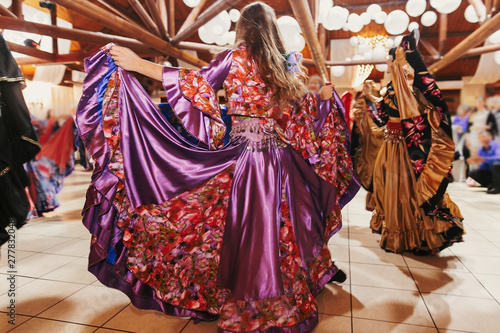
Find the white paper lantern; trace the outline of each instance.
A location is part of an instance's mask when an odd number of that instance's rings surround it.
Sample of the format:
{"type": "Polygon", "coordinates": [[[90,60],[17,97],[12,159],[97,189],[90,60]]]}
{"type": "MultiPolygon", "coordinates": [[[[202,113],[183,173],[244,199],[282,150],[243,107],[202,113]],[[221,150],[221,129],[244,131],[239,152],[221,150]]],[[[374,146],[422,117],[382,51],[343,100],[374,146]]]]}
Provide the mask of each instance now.
{"type": "Polygon", "coordinates": [[[187,6],[191,8],[196,7],[200,2],[200,0],[183,0],[183,1],[186,5],[187,6]]]}
{"type": "Polygon", "coordinates": [[[369,60],[371,60],[373,58],[373,54],[371,50],[367,50],[369,51],[365,51],[363,54],[364,59],[369,60]]]}
{"type": "Polygon", "coordinates": [[[414,30],[418,30],[419,28],[419,24],[416,22],[411,22],[408,26],[408,31],[411,32],[414,30]]]}
{"type": "Polygon", "coordinates": [[[299,34],[297,34],[291,42],[292,43],[287,44],[289,47],[288,51],[289,50],[290,51],[294,50],[299,52],[303,50],[306,44],[305,40],[303,36],[299,34]]]}
{"type": "Polygon", "coordinates": [[[358,37],[354,36],[352,36],[351,38],[350,36],[349,42],[351,46],[356,46],[359,44],[359,40],[358,37]]]}
{"type": "Polygon", "coordinates": [[[224,38],[225,36],[226,45],[234,45],[235,43],[236,36],[236,32],[234,31],[230,31],[226,33],[225,32],[224,38]]]}
{"type": "Polygon", "coordinates": [[[348,57],[344,59],[346,60],[345,61],[349,62],[353,60],[349,57],[348,57]]]}
{"type": "Polygon", "coordinates": [[[479,22],[479,18],[473,5],[469,5],[466,9],[464,13],[464,16],[467,21],[471,23],[477,23],[479,22]]]}
{"type": "Polygon", "coordinates": [[[386,22],[388,15],[386,12],[382,11],[379,14],[378,12],[376,19],[375,17],[375,22],[378,24],[384,24],[386,22]]]}
{"type": "Polygon", "coordinates": [[[500,51],[496,51],[494,54],[494,59],[497,64],[500,65],[500,51]]]}
{"type": "Polygon", "coordinates": [[[214,40],[215,35],[209,31],[208,30],[206,26],[201,26],[198,30],[198,34],[201,40],[205,43],[210,44],[215,42],[215,38],[214,40]]]}
{"type": "Polygon", "coordinates": [[[371,21],[371,18],[369,14],[365,12],[363,12],[360,16],[361,20],[364,25],[368,25],[371,21]]]}
{"type": "Polygon", "coordinates": [[[331,0],[320,0],[319,9],[318,23],[323,23],[325,20],[328,12],[333,6],[333,1],[331,0]]]}
{"type": "Polygon", "coordinates": [[[500,42],[500,30],[498,30],[492,34],[488,37],[488,41],[493,44],[499,44],[500,42]]]}
{"type": "Polygon", "coordinates": [[[7,8],[9,8],[11,6],[12,2],[12,0],[0,0],[0,4],[7,8]]]}
{"type": "Polygon", "coordinates": [[[357,54],[353,56],[352,60],[355,61],[359,61],[364,60],[364,57],[361,55],[357,54]]]}
{"type": "Polygon", "coordinates": [[[278,18],[277,21],[279,27],[281,32],[285,31],[286,30],[290,30],[295,33],[300,33],[301,31],[300,26],[296,19],[290,16],[285,15],[278,18]]]}
{"type": "Polygon", "coordinates": [[[427,6],[426,1],[427,0],[409,0],[406,5],[406,11],[408,15],[413,17],[417,17],[421,15],[425,12],[427,6]]]}
{"type": "Polygon", "coordinates": [[[460,0],[430,0],[430,3],[431,7],[435,8],[438,12],[444,14],[448,14],[453,12],[460,7],[460,5],[462,1],[460,0]]]}
{"type": "Polygon", "coordinates": [[[339,6],[335,6],[330,8],[326,14],[325,18],[324,18],[322,23],[325,29],[330,31],[335,30],[339,30],[346,24],[349,13],[347,9],[339,6]]]}
{"type": "Polygon", "coordinates": [[[361,19],[359,15],[355,13],[351,13],[348,17],[348,19],[347,21],[350,31],[356,33],[362,30],[363,26],[364,26],[361,19]]]}
{"type": "Polygon", "coordinates": [[[380,72],[386,72],[388,68],[388,65],[386,64],[378,64],[376,65],[375,66],[376,70],[378,70],[380,72]]]}
{"type": "Polygon", "coordinates": [[[362,54],[366,52],[371,50],[371,49],[370,45],[369,45],[365,43],[360,43],[357,47],[357,52],[358,54],[362,54]]]}
{"type": "Polygon", "coordinates": [[[385,44],[386,48],[392,48],[394,45],[394,40],[391,38],[387,38],[387,41],[386,39],[385,44]]]}
{"type": "Polygon", "coordinates": [[[336,77],[338,77],[342,76],[345,72],[345,66],[333,66],[331,70],[332,75],[336,77]]]}
{"type": "Polygon", "coordinates": [[[347,32],[348,30],[349,32],[349,24],[348,26],[347,21],[344,26],[343,25],[342,30],[347,32]]]}
{"type": "Polygon", "coordinates": [[[377,4],[372,4],[368,6],[366,11],[369,15],[371,19],[375,20],[376,19],[378,14],[382,11],[382,8],[377,4]]]}
{"type": "Polygon", "coordinates": [[[384,25],[387,32],[393,35],[401,34],[407,29],[409,22],[409,18],[405,11],[399,10],[394,10],[388,14],[387,19],[384,25]]]}
{"type": "Polygon", "coordinates": [[[429,27],[435,24],[437,20],[437,15],[435,12],[431,11],[426,11],[421,17],[421,22],[423,26],[429,27]]]}
{"type": "Polygon", "coordinates": [[[238,10],[233,8],[233,9],[230,10],[229,13],[230,20],[233,22],[237,22],[239,19],[241,14],[240,13],[238,10]]]}
{"type": "Polygon", "coordinates": [[[373,56],[373,59],[382,60],[380,59],[385,59],[387,54],[387,50],[386,50],[385,46],[381,45],[376,45],[372,52],[373,56]]]}

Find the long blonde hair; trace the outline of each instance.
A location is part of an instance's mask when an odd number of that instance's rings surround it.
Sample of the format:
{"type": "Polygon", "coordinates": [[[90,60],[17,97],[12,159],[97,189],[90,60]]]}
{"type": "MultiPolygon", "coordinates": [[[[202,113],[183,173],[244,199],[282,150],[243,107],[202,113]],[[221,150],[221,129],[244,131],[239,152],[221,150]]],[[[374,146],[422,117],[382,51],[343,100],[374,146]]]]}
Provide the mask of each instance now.
{"type": "MultiPolygon", "coordinates": [[[[284,54],[286,51],[283,40],[279,30],[275,13],[271,7],[261,2],[255,2],[248,5],[242,9],[240,19],[236,26],[236,46],[245,45],[248,55],[255,63],[262,79],[270,88],[273,92],[272,99],[272,103],[280,105],[282,108],[286,108],[303,97],[306,92],[305,82],[307,78],[305,74],[290,73],[286,65],[284,54]]],[[[305,68],[301,65],[302,70],[305,72],[305,68]]]]}

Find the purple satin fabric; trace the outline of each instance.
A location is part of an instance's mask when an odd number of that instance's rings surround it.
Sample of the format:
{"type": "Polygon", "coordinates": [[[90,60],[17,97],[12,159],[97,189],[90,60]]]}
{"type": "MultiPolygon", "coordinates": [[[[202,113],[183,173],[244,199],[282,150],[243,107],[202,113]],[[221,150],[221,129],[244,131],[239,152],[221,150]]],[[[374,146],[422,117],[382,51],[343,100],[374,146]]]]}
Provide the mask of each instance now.
{"type": "MultiPolygon", "coordinates": [[[[164,67],[162,81],[169,103],[177,117],[180,119],[186,131],[197,138],[207,146],[210,140],[210,127],[208,115],[206,115],[199,109],[193,106],[190,101],[182,92],[178,85],[179,75],[179,68],[173,67],[164,67]]],[[[222,52],[208,65],[198,71],[211,85],[215,92],[221,88],[227,75],[228,75],[232,62],[232,53],[230,49],[222,52]]],[[[221,117],[218,121],[223,123],[221,117]]]]}
{"type": "Polygon", "coordinates": [[[181,138],[177,131],[173,128],[161,114],[156,104],[154,104],[135,78],[127,72],[119,69],[124,89],[120,89],[121,130],[122,136],[121,147],[123,155],[134,158],[124,158],[125,177],[128,196],[134,207],[149,204],[160,204],[186,191],[191,190],[201,185],[233,164],[242,152],[243,146],[231,146],[221,150],[211,151],[205,148],[194,146],[181,138]]]}
{"type": "MultiPolygon", "coordinates": [[[[273,148],[259,152],[247,151],[245,143],[215,151],[188,143],[164,118],[134,77],[119,68],[121,76],[120,101],[121,149],[124,157],[125,183],[128,195],[134,207],[151,203],[159,204],[183,192],[197,187],[236,162],[219,266],[217,284],[232,291],[232,297],[241,300],[264,299],[284,294],[280,266],[279,237],[282,188],[288,202],[294,232],[305,270],[324,244],[324,221],[334,207],[336,200],[336,188],[319,177],[302,157],[289,146],[283,149],[273,148]]],[[[168,314],[211,320],[215,316],[205,312],[188,310],[173,306],[157,298],[154,289],[138,279],[127,269],[126,262],[128,251],[122,242],[123,234],[116,224],[116,211],[112,204],[119,180],[108,168],[110,153],[97,112],[97,88],[108,71],[109,57],[101,50],[85,62],[88,76],[84,84],[84,92],[77,111],[77,124],[86,147],[97,162],[83,212],[83,222],[94,236],[89,257],[89,268],[105,285],[119,289],[130,297],[134,305],[143,308],[160,310],[168,314]],[[114,250],[117,258],[114,265],[106,260],[110,249],[114,250]]],[[[306,331],[316,325],[318,318],[310,318],[305,322],[278,332],[306,331]]],[[[338,270],[333,264],[312,292],[316,295],[338,270]]],[[[204,70],[207,78],[212,85],[222,84],[223,78],[209,68],[204,70]]],[[[329,111],[329,103],[320,104],[318,121],[324,123],[329,111]]],[[[176,107],[184,110],[185,97],[180,96],[176,107]]],[[[185,117],[190,118],[199,110],[192,108],[185,117]]],[[[177,75],[174,82],[167,82],[172,91],[178,79],[177,75]]],[[[355,193],[348,190],[342,197],[348,198],[355,193]]],[[[218,57],[221,62],[228,61],[227,55],[218,57]]],[[[173,72],[169,72],[163,77],[168,79],[173,72]]],[[[357,184],[354,180],[350,186],[355,189],[357,184]]]]}

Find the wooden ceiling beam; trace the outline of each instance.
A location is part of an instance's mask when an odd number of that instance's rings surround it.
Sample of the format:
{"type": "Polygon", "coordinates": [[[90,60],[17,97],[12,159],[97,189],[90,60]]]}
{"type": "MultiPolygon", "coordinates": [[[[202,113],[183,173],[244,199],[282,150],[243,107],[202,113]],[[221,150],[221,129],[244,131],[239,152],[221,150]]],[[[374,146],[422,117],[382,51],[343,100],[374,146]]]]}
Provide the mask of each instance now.
{"type": "Polygon", "coordinates": [[[150,13],[151,13],[153,19],[159,32],[161,37],[166,40],[168,40],[168,34],[166,30],[163,22],[157,7],[154,1],[155,0],[146,0],[146,4],[150,13]]]}
{"type": "Polygon", "coordinates": [[[134,39],[118,36],[78,29],[66,28],[42,24],[6,17],[0,16],[0,28],[26,32],[49,36],[74,40],[95,44],[102,45],[112,42],[135,50],[139,52],[149,52],[153,49],[134,39]]]}
{"type": "Polygon", "coordinates": [[[168,23],[169,25],[169,29],[168,29],[170,36],[174,37],[176,35],[175,26],[175,0],[169,0],[169,9],[168,13],[169,17],[168,23]]]}
{"type": "Polygon", "coordinates": [[[209,21],[221,12],[221,11],[226,10],[232,7],[242,0],[218,0],[214,3],[195,20],[192,24],[181,31],[172,39],[172,43],[175,44],[185,40],[195,33],[198,29],[200,27],[209,21]]]}
{"type": "Polygon", "coordinates": [[[325,64],[325,58],[322,53],[322,49],[319,41],[317,33],[315,29],[312,15],[307,0],[288,0],[291,6],[294,13],[295,17],[298,21],[310,50],[316,66],[320,74],[325,82],[330,80],[329,79],[328,71],[325,64]]]}
{"type": "Polygon", "coordinates": [[[7,8],[1,4],[0,5],[0,15],[8,16],[14,18],[19,18],[7,8]]]}
{"type": "Polygon", "coordinates": [[[125,9],[120,6],[114,2],[110,0],[97,0],[98,2],[113,12],[117,15],[130,22],[133,23],[137,24],[141,26],[143,25],[142,22],[139,22],[126,12],[125,9]]]}
{"type": "Polygon", "coordinates": [[[168,34],[168,21],[169,23],[168,14],[166,0],[157,0],[157,4],[158,10],[164,26],[165,31],[167,31],[167,36],[168,34]]]}
{"type": "Polygon", "coordinates": [[[448,15],[446,14],[440,14],[439,38],[439,53],[442,57],[446,52],[446,46],[448,19],[448,15]]]}
{"type": "Polygon", "coordinates": [[[148,29],[152,30],[156,35],[160,35],[160,33],[155,23],[151,17],[142,5],[138,0],[127,0],[130,5],[141,19],[144,23],[148,29]]]}
{"type": "Polygon", "coordinates": [[[148,46],[158,50],[169,56],[180,59],[195,66],[200,67],[207,65],[207,62],[200,59],[177,48],[168,42],[153,34],[148,31],[137,26],[123,19],[88,1],[78,0],[51,0],[54,2],[72,11],[89,18],[113,30],[115,33],[135,38],[148,46]]]}
{"type": "Polygon", "coordinates": [[[494,32],[500,28],[500,15],[496,14],[493,18],[481,26],[447,53],[443,57],[442,59],[433,64],[428,68],[430,72],[434,73],[442,69],[461,57],[468,51],[482,42],[487,38],[494,32]]]}
{"type": "Polygon", "coordinates": [[[16,44],[15,43],[7,42],[7,44],[9,48],[12,52],[15,52],[23,54],[48,61],[53,62],[57,59],[56,58],[54,54],[39,50],[35,48],[30,47],[16,44]]]}
{"type": "Polygon", "coordinates": [[[23,17],[22,10],[22,6],[23,0],[12,0],[11,9],[12,12],[16,17],[21,18],[23,17]]]}
{"type": "Polygon", "coordinates": [[[25,56],[27,57],[15,58],[15,60],[18,65],[18,66],[33,65],[46,64],[50,64],[51,62],[47,60],[36,58],[37,57],[25,56]]]}
{"type": "Polygon", "coordinates": [[[198,16],[201,11],[205,5],[207,1],[208,0],[201,0],[199,4],[192,9],[184,22],[179,30],[179,32],[181,32],[194,23],[198,16]]]}
{"type": "Polygon", "coordinates": [[[436,58],[440,58],[440,54],[438,50],[426,39],[424,38],[420,38],[420,44],[429,52],[432,57],[436,58]]]}

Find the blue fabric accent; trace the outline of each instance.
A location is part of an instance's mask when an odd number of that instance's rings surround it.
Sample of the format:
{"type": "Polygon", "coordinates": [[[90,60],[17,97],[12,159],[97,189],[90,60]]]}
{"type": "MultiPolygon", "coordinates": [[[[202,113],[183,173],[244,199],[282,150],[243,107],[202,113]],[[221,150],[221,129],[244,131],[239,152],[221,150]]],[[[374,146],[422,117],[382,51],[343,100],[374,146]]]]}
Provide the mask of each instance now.
{"type": "Polygon", "coordinates": [[[109,263],[114,265],[116,260],[116,253],[113,247],[111,246],[109,246],[106,261],[109,263]]]}
{"type": "Polygon", "coordinates": [[[199,143],[199,140],[194,137],[186,131],[181,122],[176,116],[172,109],[172,108],[169,103],[160,103],[158,105],[161,113],[174,128],[188,141],[196,145],[200,144],[199,143]]]}
{"type": "Polygon", "coordinates": [[[223,105],[221,107],[221,116],[226,128],[224,139],[224,145],[226,145],[229,143],[230,139],[230,134],[232,127],[232,120],[231,115],[229,115],[227,114],[228,110],[227,106],[223,105]]]}
{"type": "Polygon", "coordinates": [[[101,123],[102,125],[102,109],[103,105],[102,105],[104,97],[105,92],[110,78],[114,71],[118,68],[117,66],[109,55],[108,54],[107,64],[108,70],[106,74],[100,83],[97,89],[97,104],[98,104],[97,108],[96,113],[98,116],[101,123]]]}

